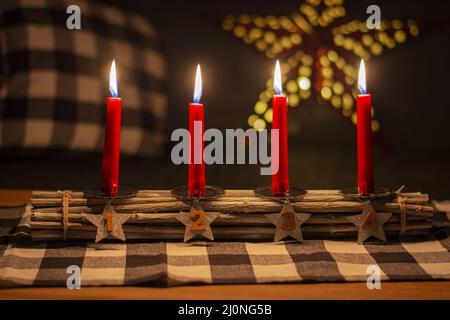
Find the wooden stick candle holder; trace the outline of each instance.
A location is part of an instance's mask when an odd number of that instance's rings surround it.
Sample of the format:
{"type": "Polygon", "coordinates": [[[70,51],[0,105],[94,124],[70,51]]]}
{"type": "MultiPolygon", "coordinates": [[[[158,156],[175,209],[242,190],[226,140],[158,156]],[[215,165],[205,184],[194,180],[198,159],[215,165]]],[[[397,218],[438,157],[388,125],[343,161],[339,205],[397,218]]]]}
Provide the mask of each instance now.
{"type": "MultiPolygon", "coordinates": [[[[35,191],[32,196],[31,229],[31,236],[34,241],[70,240],[93,240],[96,236],[96,227],[85,218],[90,214],[102,214],[106,200],[87,198],[83,192],[71,191],[35,191]]],[[[205,212],[214,212],[220,214],[211,226],[215,240],[244,241],[273,241],[275,227],[264,214],[280,212],[284,204],[256,197],[251,190],[227,190],[223,196],[217,199],[203,201],[202,206],[205,212]]],[[[177,213],[190,211],[190,204],[177,200],[166,190],[140,190],[135,197],[111,200],[116,213],[132,215],[122,227],[128,240],[182,241],[185,227],[176,219],[177,213]]],[[[362,212],[364,204],[356,199],[350,199],[337,190],[310,190],[301,200],[292,202],[292,206],[297,213],[311,213],[310,217],[301,227],[304,237],[309,238],[323,239],[341,237],[355,237],[359,229],[346,218],[362,212]]],[[[408,235],[428,235],[433,228],[432,219],[435,212],[426,193],[399,193],[395,199],[384,202],[372,202],[376,212],[393,213],[391,217],[383,227],[388,237],[397,236],[401,233],[408,235]]]]}

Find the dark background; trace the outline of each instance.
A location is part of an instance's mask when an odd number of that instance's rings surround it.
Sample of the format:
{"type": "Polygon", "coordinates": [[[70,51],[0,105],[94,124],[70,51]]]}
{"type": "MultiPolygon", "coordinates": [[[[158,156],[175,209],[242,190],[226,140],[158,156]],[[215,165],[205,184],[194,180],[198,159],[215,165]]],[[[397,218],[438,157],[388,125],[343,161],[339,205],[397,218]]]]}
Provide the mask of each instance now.
{"type": "MultiPolygon", "coordinates": [[[[376,4],[381,7],[382,19],[416,19],[421,27],[421,35],[372,59],[368,66],[368,85],[381,126],[381,135],[387,146],[375,148],[376,182],[378,186],[397,188],[405,184],[407,190],[428,192],[435,198],[450,198],[450,130],[448,124],[450,117],[449,93],[450,85],[450,5],[448,1],[430,0],[426,1],[410,0],[382,1],[346,0],[347,18],[364,20],[367,5],[376,4]]],[[[170,134],[173,129],[187,126],[187,103],[191,100],[196,63],[202,64],[207,127],[224,128],[247,128],[247,119],[265,82],[273,70],[273,61],[221,28],[220,18],[227,14],[288,15],[297,10],[302,0],[280,0],[174,1],[108,1],[95,0],[138,12],[149,18],[160,35],[168,73],[169,114],[167,155],[160,159],[137,159],[123,158],[121,165],[121,183],[142,188],[169,188],[186,183],[187,167],[173,165],[170,160],[170,134]]],[[[311,98],[310,102],[290,111],[289,120],[297,130],[290,135],[290,170],[292,183],[305,188],[319,188],[328,189],[352,186],[356,183],[356,165],[355,126],[327,104],[321,105],[311,98]]],[[[3,154],[0,163],[0,188],[85,188],[97,186],[100,179],[101,155],[90,155],[54,153],[44,157],[13,157],[3,154]]],[[[250,188],[270,182],[270,178],[259,176],[259,166],[229,165],[207,167],[207,182],[229,188],[250,188]]]]}

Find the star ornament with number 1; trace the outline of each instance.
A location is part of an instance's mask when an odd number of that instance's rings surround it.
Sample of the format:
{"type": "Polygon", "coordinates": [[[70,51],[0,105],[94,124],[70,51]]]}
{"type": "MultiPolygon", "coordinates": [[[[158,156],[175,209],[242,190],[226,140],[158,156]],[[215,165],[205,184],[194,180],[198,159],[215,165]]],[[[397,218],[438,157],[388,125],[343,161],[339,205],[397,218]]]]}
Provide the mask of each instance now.
{"type": "Polygon", "coordinates": [[[97,229],[95,243],[99,242],[106,238],[110,237],[118,239],[126,242],[126,237],[123,229],[123,225],[134,215],[132,214],[126,214],[122,213],[118,214],[111,203],[107,202],[105,206],[102,214],[87,214],[86,219],[94,225],[97,229]]]}

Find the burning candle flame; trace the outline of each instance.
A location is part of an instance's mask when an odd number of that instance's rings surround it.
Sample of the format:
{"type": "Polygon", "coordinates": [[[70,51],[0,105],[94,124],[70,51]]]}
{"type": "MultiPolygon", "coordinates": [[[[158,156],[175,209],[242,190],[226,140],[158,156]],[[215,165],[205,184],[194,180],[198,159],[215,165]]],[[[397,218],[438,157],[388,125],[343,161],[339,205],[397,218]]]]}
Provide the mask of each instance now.
{"type": "Polygon", "coordinates": [[[197,67],[195,81],[194,94],[193,99],[194,103],[200,103],[200,101],[202,94],[202,84],[201,69],[199,64],[197,67]]]}
{"type": "Polygon", "coordinates": [[[116,69],[115,60],[113,60],[112,63],[110,71],[109,84],[109,89],[111,96],[115,98],[118,97],[117,79],[116,74],[116,69]]]}
{"type": "Polygon", "coordinates": [[[367,94],[366,80],[366,76],[364,60],[362,58],[359,70],[358,83],[358,87],[361,94],[367,94]]]}
{"type": "Polygon", "coordinates": [[[283,93],[281,75],[281,70],[279,61],[277,59],[274,72],[274,88],[277,95],[282,95],[283,93]]]}

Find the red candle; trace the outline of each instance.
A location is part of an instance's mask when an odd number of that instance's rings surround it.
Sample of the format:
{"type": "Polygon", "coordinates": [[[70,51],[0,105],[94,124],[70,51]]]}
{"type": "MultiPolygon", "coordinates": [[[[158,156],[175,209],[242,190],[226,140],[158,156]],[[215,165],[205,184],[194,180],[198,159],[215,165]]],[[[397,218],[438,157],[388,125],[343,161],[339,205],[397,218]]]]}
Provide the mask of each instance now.
{"type": "Polygon", "coordinates": [[[279,62],[277,59],[274,75],[274,87],[276,95],[273,96],[272,103],[273,114],[272,123],[272,130],[277,129],[279,134],[277,140],[273,134],[272,137],[272,144],[278,144],[278,160],[277,155],[272,153],[272,166],[273,166],[271,190],[273,195],[278,196],[282,196],[289,192],[288,154],[288,138],[287,115],[287,97],[283,94],[280,67],[279,62]]]}
{"type": "Polygon", "coordinates": [[[205,166],[203,157],[204,145],[203,134],[204,136],[204,106],[200,102],[202,91],[202,82],[200,65],[197,66],[194,93],[194,102],[189,104],[189,121],[190,143],[188,182],[188,188],[190,197],[201,197],[205,195],[206,182],[205,173],[205,166]]]}
{"type": "Polygon", "coordinates": [[[359,72],[358,86],[361,94],[357,96],[357,158],[358,192],[366,195],[374,192],[374,170],[373,165],[372,142],[371,111],[372,104],[371,103],[371,95],[367,93],[364,61],[362,59],[359,72]]]}
{"type": "Polygon", "coordinates": [[[115,61],[113,60],[111,67],[109,84],[111,96],[107,98],[106,119],[106,123],[102,167],[102,191],[108,196],[113,197],[117,195],[119,183],[119,169],[120,147],[121,116],[122,104],[122,99],[118,96],[115,61]]]}

